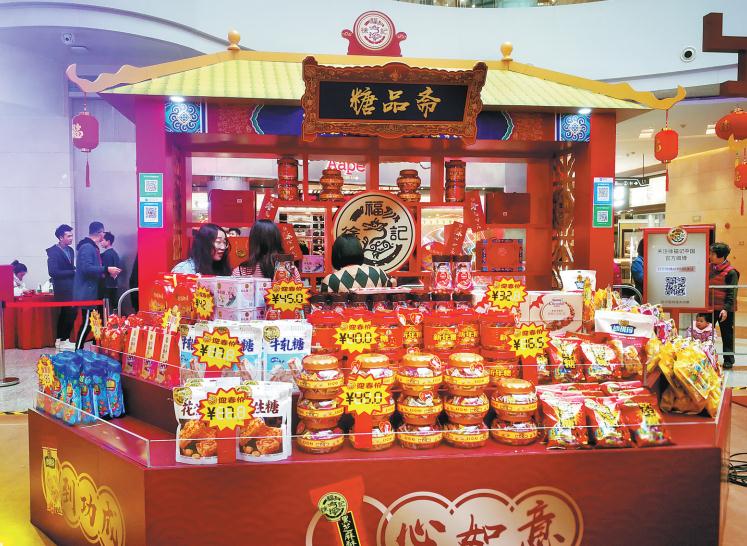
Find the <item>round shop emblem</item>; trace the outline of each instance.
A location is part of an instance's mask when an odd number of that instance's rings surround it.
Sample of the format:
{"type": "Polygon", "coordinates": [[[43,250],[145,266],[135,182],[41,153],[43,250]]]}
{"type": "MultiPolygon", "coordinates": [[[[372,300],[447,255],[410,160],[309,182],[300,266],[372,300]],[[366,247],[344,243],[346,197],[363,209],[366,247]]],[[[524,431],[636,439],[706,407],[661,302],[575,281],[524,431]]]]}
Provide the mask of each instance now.
{"type": "Polygon", "coordinates": [[[679,246],[685,243],[687,240],[688,235],[686,230],[682,226],[671,228],[667,234],[667,239],[670,244],[674,246],[679,246]]]}
{"type": "Polygon", "coordinates": [[[379,267],[388,273],[397,270],[410,258],[415,246],[415,223],[412,215],[403,202],[391,194],[384,192],[371,191],[361,193],[355,196],[339,209],[333,221],[333,233],[336,238],[342,235],[349,234],[356,236],[361,243],[364,251],[364,264],[379,267]]]}
{"type": "Polygon", "coordinates": [[[388,16],[381,12],[377,11],[368,11],[359,16],[354,25],[354,31],[357,38],[360,43],[367,48],[373,50],[379,50],[385,48],[391,43],[394,32],[394,26],[392,21],[388,16]]]}
{"type": "Polygon", "coordinates": [[[333,522],[341,519],[347,512],[348,505],[346,499],[342,494],[334,492],[330,492],[321,497],[318,503],[319,510],[326,519],[333,522]]]}
{"type": "Polygon", "coordinates": [[[280,335],[280,330],[278,326],[265,326],[263,330],[263,336],[265,340],[269,342],[279,337],[280,335]]]}

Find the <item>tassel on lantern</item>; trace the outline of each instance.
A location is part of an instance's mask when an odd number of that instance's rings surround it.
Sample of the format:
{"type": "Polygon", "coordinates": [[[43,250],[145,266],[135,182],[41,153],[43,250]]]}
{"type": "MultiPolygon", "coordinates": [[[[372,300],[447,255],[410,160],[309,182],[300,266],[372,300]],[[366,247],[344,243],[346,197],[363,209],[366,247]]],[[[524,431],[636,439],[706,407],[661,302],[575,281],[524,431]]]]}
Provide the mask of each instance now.
{"type": "Polygon", "coordinates": [[[89,154],[86,154],[86,164],[85,181],[85,185],[88,189],[90,186],[90,174],[89,159],[89,154]]]}

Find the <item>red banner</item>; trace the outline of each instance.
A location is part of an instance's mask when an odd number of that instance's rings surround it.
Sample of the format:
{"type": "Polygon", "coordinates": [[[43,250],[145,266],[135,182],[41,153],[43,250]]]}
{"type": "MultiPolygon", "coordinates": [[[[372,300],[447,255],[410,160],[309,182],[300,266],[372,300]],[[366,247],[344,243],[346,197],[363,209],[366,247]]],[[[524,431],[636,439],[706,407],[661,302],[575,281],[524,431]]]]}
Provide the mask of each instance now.
{"type": "Polygon", "coordinates": [[[466,236],[467,226],[461,222],[454,222],[450,225],[445,226],[445,246],[449,255],[459,255],[463,254],[463,244],[466,236]]]}
{"type": "Polygon", "coordinates": [[[294,229],[292,225],[285,223],[279,223],[278,226],[282,238],[284,251],[292,255],[295,262],[296,261],[301,260],[303,255],[294,229]]]}
{"type": "Polygon", "coordinates": [[[279,201],[276,196],[269,194],[265,194],[257,216],[257,220],[269,220],[274,221],[279,207],[279,201]]]}
{"type": "Polygon", "coordinates": [[[464,212],[464,220],[466,225],[474,231],[485,229],[486,225],[486,219],[484,209],[480,197],[479,191],[469,191],[465,193],[464,212]]]}

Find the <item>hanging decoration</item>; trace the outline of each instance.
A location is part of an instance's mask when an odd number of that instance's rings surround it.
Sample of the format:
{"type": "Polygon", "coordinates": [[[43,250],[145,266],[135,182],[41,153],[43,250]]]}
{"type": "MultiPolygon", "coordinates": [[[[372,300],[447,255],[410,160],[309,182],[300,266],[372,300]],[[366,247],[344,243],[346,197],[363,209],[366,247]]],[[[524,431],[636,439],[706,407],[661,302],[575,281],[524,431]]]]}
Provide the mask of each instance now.
{"type": "Polygon", "coordinates": [[[678,153],[678,133],[668,126],[668,118],[669,110],[666,110],[666,116],[665,127],[660,130],[655,136],[655,145],[654,154],[657,160],[664,163],[666,171],[666,192],[669,188],[669,179],[668,166],[671,161],[677,157],[678,153]]]}
{"type": "Polygon", "coordinates": [[[741,192],[740,215],[744,216],[744,190],[747,189],[747,150],[744,150],[742,161],[737,164],[735,168],[735,173],[734,184],[741,192]]]}
{"type": "Polygon", "coordinates": [[[86,153],[86,187],[90,187],[90,178],[89,153],[99,145],[99,124],[97,119],[87,111],[87,102],[84,97],[84,110],[72,118],[72,137],[73,145],[80,150],[86,153]]]}
{"type": "Polygon", "coordinates": [[[716,135],[723,140],[728,140],[732,135],[735,140],[742,140],[747,138],[747,112],[736,106],[733,111],[719,119],[715,126],[716,135]]]}

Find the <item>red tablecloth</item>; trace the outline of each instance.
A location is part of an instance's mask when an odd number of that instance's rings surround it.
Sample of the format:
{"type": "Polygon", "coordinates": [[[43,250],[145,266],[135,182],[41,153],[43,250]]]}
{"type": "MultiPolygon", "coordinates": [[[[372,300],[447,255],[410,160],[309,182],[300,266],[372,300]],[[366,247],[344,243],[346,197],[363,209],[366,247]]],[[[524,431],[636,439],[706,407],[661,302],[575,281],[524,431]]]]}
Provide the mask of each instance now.
{"type": "MultiPolygon", "coordinates": [[[[25,349],[34,349],[54,346],[56,331],[56,323],[60,308],[49,308],[45,307],[33,308],[5,308],[5,346],[8,350],[12,348],[25,349]]],[[[33,294],[16,298],[14,300],[20,302],[50,302],[54,301],[53,295],[45,294],[33,294]]]]}

